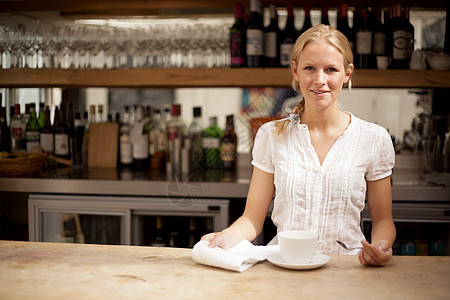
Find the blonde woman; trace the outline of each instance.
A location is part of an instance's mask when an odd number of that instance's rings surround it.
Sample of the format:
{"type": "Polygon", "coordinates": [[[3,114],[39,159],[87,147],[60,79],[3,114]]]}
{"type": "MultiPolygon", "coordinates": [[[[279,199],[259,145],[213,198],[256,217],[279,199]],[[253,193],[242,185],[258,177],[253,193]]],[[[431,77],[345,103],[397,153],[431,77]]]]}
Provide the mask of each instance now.
{"type": "Polygon", "coordinates": [[[227,249],[245,239],[251,241],[261,232],[269,205],[275,192],[272,220],[277,227],[278,232],[288,230],[304,230],[317,232],[320,238],[327,242],[326,253],[346,253],[335,241],[342,240],[353,246],[362,245],[364,249],[357,254],[361,264],[384,266],[392,257],[392,247],[396,234],[392,216],[392,202],[390,178],[394,164],[395,154],[389,134],[383,127],[361,120],[348,112],[341,111],[338,106],[339,95],[344,84],[350,86],[353,72],[353,57],[349,43],[343,34],[330,26],[316,25],[299,37],[293,49],[291,63],[292,87],[304,97],[287,118],[263,124],[257,133],[253,150],[253,173],[243,215],[228,228],[220,232],[207,234],[201,239],[208,241],[211,248],[217,246],[227,249]],[[367,242],[360,228],[360,213],[364,209],[366,198],[370,209],[372,223],[371,244],[367,242]]]}

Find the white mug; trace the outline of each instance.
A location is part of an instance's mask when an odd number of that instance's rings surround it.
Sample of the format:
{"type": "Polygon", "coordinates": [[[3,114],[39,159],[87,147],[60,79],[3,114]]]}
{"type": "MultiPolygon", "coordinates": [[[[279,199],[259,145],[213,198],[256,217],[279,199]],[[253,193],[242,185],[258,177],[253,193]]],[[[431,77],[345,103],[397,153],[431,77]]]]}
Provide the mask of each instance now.
{"type": "Polygon", "coordinates": [[[318,240],[318,235],[315,233],[307,231],[284,231],[278,233],[278,240],[280,248],[281,259],[286,263],[301,264],[307,264],[311,262],[316,252],[322,252],[327,246],[326,242],[322,240],[318,240]]]}
{"type": "Polygon", "coordinates": [[[387,56],[378,56],[376,57],[377,63],[377,68],[381,70],[384,70],[388,68],[388,67],[391,63],[391,58],[387,56]]]}

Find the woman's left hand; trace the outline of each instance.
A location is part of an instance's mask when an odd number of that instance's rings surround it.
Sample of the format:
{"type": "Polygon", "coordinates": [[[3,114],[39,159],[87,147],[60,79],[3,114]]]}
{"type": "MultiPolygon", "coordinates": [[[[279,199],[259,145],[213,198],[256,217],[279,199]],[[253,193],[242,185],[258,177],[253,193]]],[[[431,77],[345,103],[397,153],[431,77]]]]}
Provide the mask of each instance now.
{"type": "Polygon", "coordinates": [[[387,240],[381,240],[374,244],[369,244],[367,241],[363,240],[361,241],[363,248],[358,255],[359,260],[362,265],[385,266],[392,257],[392,248],[387,240]]]}

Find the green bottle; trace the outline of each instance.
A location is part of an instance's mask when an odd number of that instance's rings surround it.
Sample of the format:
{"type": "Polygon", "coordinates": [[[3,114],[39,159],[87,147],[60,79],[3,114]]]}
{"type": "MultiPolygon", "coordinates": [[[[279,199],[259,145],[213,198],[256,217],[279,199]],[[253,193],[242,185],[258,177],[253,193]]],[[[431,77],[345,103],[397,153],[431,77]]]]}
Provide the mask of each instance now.
{"type": "Polygon", "coordinates": [[[40,128],[38,120],[36,116],[35,104],[33,102],[30,106],[30,117],[27,122],[26,125],[26,145],[27,151],[28,153],[32,152],[33,148],[38,147],[40,147],[40,128]]]}
{"type": "Polygon", "coordinates": [[[209,127],[204,130],[202,136],[203,160],[203,164],[206,169],[221,169],[222,167],[221,151],[220,148],[221,140],[223,137],[223,131],[217,124],[217,117],[209,117],[209,127]]]}
{"type": "Polygon", "coordinates": [[[44,127],[45,117],[44,103],[39,103],[39,109],[38,122],[41,130],[44,127]]]}

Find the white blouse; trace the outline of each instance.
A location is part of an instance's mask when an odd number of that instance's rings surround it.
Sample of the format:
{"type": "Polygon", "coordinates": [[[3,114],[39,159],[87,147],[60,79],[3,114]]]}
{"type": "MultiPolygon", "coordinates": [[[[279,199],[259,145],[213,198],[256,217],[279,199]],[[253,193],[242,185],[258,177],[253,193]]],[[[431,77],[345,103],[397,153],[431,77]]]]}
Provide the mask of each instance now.
{"type": "Polygon", "coordinates": [[[327,154],[321,166],[312,144],[307,125],[301,124],[289,124],[285,132],[279,136],[275,132],[275,121],[266,123],[261,126],[256,136],[252,153],[253,157],[252,164],[263,171],[274,174],[275,195],[272,219],[277,228],[277,232],[289,230],[303,230],[317,232],[320,238],[328,243],[324,253],[348,253],[337,244],[335,240],[342,240],[353,246],[360,246],[360,240],[365,239],[360,227],[360,213],[365,208],[366,186],[366,181],[375,181],[391,175],[395,160],[395,153],[389,133],[381,126],[364,121],[350,114],[351,122],[345,131],[335,142],[327,154]]]}

